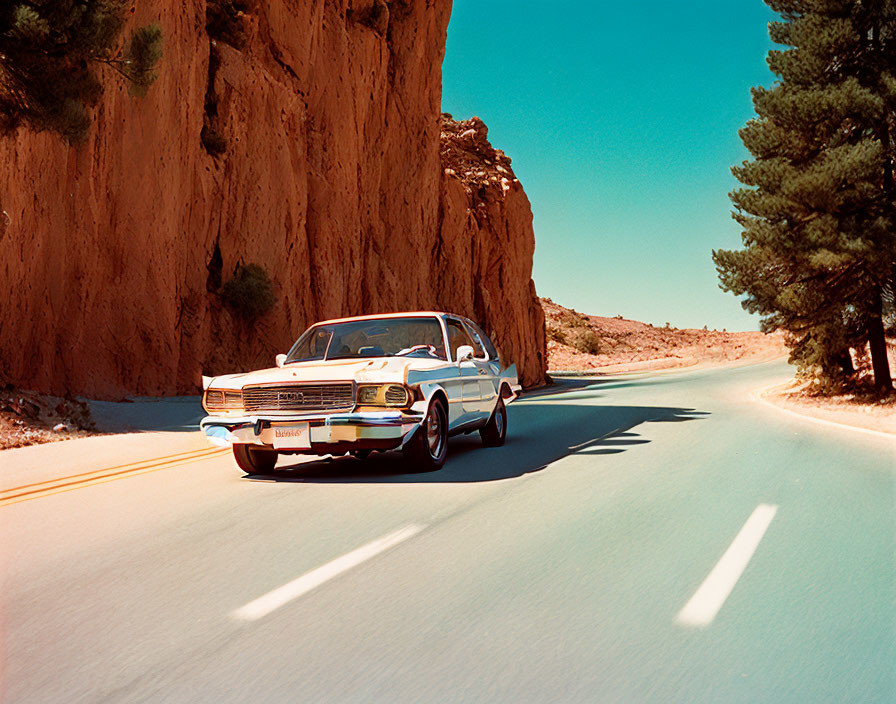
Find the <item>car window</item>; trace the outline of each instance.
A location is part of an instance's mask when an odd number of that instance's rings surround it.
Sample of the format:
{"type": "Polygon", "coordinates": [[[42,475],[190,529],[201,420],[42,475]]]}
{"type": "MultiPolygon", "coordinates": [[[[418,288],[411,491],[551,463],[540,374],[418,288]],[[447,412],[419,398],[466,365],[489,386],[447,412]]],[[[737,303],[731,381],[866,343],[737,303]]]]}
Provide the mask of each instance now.
{"type": "Polygon", "coordinates": [[[464,320],[465,326],[468,333],[472,340],[474,351],[474,358],[481,360],[485,360],[487,356],[483,345],[480,336],[468,320],[464,320]]]}
{"type": "Polygon", "coordinates": [[[468,320],[467,321],[469,328],[474,332],[478,334],[479,340],[488,354],[490,359],[494,360],[498,360],[499,356],[496,348],[492,341],[475,322],[468,320]]]}
{"type": "Polygon", "coordinates": [[[422,318],[393,318],[354,320],[315,326],[304,333],[289,352],[286,362],[290,362],[397,356],[410,356],[446,360],[441,324],[434,316],[422,318]]]}
{"type": "Polygon", "coordinates": [[[473,342],[466,330],[459,320],[447,319],[446,321],[448,336],[448,341],[452,359],[457,361],[457,350],[460,346],[465,345],[473,346],[473,342]]]}
{"type": "Polygon", "coordinates": [[[324,359],[330,342],[332,338],[332,330],[325,327],[319,327],[310,329],[304,333],[290,351],[288,356],[288,360],[316,361],[324,359]]]}

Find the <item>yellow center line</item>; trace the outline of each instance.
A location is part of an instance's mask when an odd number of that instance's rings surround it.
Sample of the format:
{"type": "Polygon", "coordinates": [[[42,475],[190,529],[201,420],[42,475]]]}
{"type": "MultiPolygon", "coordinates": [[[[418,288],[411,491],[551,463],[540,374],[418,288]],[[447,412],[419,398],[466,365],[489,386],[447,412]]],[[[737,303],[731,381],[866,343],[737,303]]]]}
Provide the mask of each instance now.
{"type": "Polygon", "coordinates": [[[0,491],[0,506],[19,502],[107,482],[119,479],[169,468],[197,461],[214,458],[227,452],[227,449],[213,449],[192,451],[93,471],[21,486],[0,491]]]}
{"type": "Polygon", "coordinates": [[[95,474],[130,468],[146,463],[155,463],[165,461],[176,461],[191,456],[200,455],[204,455],[218,451],[216,448],[202,448],[197,450],[193,450],[175,454],[109,467],[68,476],[45,480],[4,490],[0,490],[0,494],[11,492],[15,492],[32,487],[45,485],[53,482],[66,481],[95,474]]]}

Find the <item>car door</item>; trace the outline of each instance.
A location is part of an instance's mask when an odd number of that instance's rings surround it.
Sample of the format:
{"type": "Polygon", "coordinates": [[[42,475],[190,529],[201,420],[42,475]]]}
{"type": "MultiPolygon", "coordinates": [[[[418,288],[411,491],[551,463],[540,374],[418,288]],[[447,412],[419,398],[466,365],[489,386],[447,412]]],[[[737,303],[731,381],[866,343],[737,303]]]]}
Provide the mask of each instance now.
{"type": "Polygon", "coordinates": [[[474,351],[474,363],[476,367],[479,384],[479,403],[478,414],[490,416],[496,404],[498,393],[498,374],[499,370],[496,360],[491,360],[488,351],[488,346],[483,339],[484,335],[472,321],[464,318],[463,322],[473,343],[474,351]]]}
{"type": "Polygon", "coordinates": [[[481,398],[479,384],[480,372],[474,360],[457,363],[457,349],[464,345],[473,346],[473,342],[466,328],[460,320],[455,318],[447,318],[446,323],[451,360],[457,365],[459,378],[458,383],[460,387],[460,402],[462,413],[458,423],[466,423],[477,419],[481,413],[481,398]]]}

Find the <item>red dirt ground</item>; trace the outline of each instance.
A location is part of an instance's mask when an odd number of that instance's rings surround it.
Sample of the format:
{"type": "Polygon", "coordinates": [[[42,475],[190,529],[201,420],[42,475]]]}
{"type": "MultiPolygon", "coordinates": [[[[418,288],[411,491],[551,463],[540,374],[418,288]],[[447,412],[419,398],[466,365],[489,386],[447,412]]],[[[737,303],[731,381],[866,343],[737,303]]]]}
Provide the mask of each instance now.
{"type": "Polygon", "coordinates": [[[0,391],[0,450],[62,440],[94,434],[92,422],[87,404],[74,400],[36,394],[8,388],[0,391]]]}

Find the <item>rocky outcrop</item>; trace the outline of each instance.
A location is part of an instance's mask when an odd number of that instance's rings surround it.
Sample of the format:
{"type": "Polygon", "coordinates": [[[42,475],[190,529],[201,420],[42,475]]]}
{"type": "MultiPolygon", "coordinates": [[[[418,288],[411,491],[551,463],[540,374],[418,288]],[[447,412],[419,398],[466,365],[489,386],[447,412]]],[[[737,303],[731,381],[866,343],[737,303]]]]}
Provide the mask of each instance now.
{"type": "Polygon", "coordinates": [[[546,362],[544,312],[536,294],[531,272],[535,241],[530,203],[505,154],[490,144],[486,125],[478,118],[456,122],[449,114],[442,114],[440,148],[442,172],[440,220],[437,267],[437,290],[441,292],[445,307],[486,323],[490,336],[499,341],[502,359],[516,363],[524,383],[530,385],[543,382],[546,362]]]}
{"type": "Polygon", "coordinates": [[[516,361],[528,386],[542,381],[544,372],[543,326],[531,279],[532,234],[529,204],[504,155],[486,146],[484,125],[471,122],[462,135],[452,123],[440,130],[441,64],[451,0],[275,0],[250,4],[233,19],[237,31],[211,38],[206,28],[206,1],[137,0],[135,22],[160,22],[166,37],[160,77],[144,99],[136,99],[111,75],[88,142],[71,148],[52,135],[20,133],[0,143],[0,285],[9,294],[0,306],[0,378],[25,388],[98,397],[195,392],[201,375],[269,365],[311,321],[340,315],[421,308],[447,308],[477,318],[493,334],[506,358],[516,361]],[[219,289],[240,264],[261,264],[275,284],[275,307],[256,322],[247,321],[222,304],[219,289]],[[484,170],[472,168],[476,157],[491,161],[484,170]]]}

